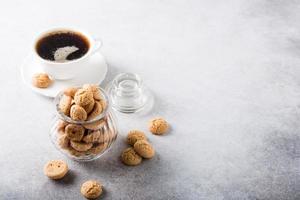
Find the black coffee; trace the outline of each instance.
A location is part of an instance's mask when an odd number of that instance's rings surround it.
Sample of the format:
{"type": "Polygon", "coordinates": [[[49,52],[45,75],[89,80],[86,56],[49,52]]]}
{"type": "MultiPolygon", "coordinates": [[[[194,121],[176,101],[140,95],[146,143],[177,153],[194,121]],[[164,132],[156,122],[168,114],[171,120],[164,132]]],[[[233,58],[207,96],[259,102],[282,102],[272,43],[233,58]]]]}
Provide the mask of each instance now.
{"type": "Polygon", "coordinates": [[[60,32],[52,33],[42,38],[37,42],[36,46],[36,50],[39,56],[46,60],[57,61],[59,62],[63,60],[57,60],[57,54],[63,52],[67,53],[64,59],[67,60],[72,60],[77,59],[81,57],[86,54],[89,49],[90,45],[87,38],[81,34],[76,32],[72,32],[71,31],[67,32],[60,32]]]}

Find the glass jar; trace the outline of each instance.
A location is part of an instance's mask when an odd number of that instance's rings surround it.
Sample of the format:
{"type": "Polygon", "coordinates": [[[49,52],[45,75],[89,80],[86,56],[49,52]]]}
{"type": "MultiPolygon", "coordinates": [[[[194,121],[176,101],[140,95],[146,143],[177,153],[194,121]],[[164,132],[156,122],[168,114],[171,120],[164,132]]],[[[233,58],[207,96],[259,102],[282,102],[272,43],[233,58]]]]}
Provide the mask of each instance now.
{"type": "Polygon", "coordinates": [[[112,146],[116,139],[118,134],[117,125],[106,94],[102,88],[99,88],[101,91],[102,98],[106,104],[105,108],[103,109],[102,113],[93,119],[88,121],[74,121],[68,116],[62,113],[59,108],[59,103],[61,99],[64,95],[64,92],[60,92],[56,97],[54,101],[56,109],[56,116],[54,120],[53,124],[51,128],[50,135],[51,140],[55,147],[61,152],[71,158],[78,161],[89,161],[94,160],[98,158],[106,152],[112,146]],[[84,130],[84,135],[82,141],[76,141],[70,140],[65,132],[67,130],[66,127],[71,124],[84,130]]]}

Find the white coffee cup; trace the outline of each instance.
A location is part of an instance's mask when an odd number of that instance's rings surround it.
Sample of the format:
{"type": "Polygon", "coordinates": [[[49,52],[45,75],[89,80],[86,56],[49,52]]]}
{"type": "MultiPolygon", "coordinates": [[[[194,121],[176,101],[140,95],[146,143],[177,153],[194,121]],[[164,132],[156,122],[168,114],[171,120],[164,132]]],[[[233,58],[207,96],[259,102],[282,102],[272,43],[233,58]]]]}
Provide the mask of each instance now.
{"type": "Polygon", "coordinates": [[[51,77],[55,79],[62,80],[71,79],[77,76],[80,76],[80,73],[84,71],[88,67],[88,58],[101,48],[102,44],[101,40],[97,39],[93,39],[93,37],[88,33],[84,31],[79,29],[69,28],[54,28],[43,32],[37,36],[34,42],[33,49],[35,58],[41,65],[44,71],[44,72],[48,73],[51,77]],[[36,47],[38,41],[43,38],[50,34],[56,33],[58,32],[74,32],[84,36],[88,40],[89,46],[89,48],[87,52],[81,57],[80,58],[64,62],[59,62],[43,59],[38,53],[36,47]]]}

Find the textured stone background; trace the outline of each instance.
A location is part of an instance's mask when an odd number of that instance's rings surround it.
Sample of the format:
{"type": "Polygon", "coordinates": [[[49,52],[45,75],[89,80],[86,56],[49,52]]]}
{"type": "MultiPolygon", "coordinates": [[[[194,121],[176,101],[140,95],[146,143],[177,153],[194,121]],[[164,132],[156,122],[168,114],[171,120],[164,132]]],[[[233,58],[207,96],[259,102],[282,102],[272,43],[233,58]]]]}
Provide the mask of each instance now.
{"type": "Polygon", "coordinates": [[[82,182],[90,178],[102,180],[105,187],[104,199],[144,200],[153,199],[181,199],[186,200],[203,199],[292,200],[300,199],[300,2],[295,0],[239,0],[188,0],[184,1],[154,0],[117,0],[63,1],[59,0],[37,1],[10,0],[2,2],[0,8],[0,56],[0,79],[1,83],[0,104],[1,137],[0,166],[0,199],[82,199],[79,189],[82,182]],[[50,159],[65,158],[51,144],[48,134],[54,111],[52,101],[34,94],[22,84],[19,72],[20,65],[28,52],[35,33],[53,26],[82,26],[105,41],[102,52],[106,57],[110,67],[108,76],[103,86],[119,72],[134,72],[140,74],[146,83],[155,93],[156,103],[152,112],[142,115],[118,115],[120,131],[120,135],[113,149],[98,160],[90,163],[79,163],[67,159],[72,171],[64,180],[56,182],[47,179],[42,172],[43,165],[50,159]],[[158,115],[164,116],[172,125],[172,131],[167,136],[159,137],[148,134],[150,140],[158,151],[156,157],[136,167],[126,167],[119,162],[119,154],[125,146],[124,139],[127,131],[133,128],[147,130],[146,124],[150,118],[158,115]]]}

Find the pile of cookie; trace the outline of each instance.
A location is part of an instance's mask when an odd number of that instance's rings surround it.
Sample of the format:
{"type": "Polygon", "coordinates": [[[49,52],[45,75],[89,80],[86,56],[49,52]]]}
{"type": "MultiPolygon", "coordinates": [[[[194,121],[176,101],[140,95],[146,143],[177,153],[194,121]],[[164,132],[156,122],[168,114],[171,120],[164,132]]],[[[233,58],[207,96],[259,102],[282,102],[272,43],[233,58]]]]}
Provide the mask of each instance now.
{"type": "Polygon", "coordinates": [[[59,108],[62,113],[67,116],[76,121],[88,121],[93,119],[100,115],[106,107],[106,103],[102,95],[100,88],[96,85],[89,84],[85,84],[82,88],[69,88],[65,90],[63,95],[59,103],[59,108]]]}
{"type": "MultiPolygon", "coordinates": [[[[154,157],[155,153],[155,151],[153,147],[149,142],[146,137],[145,133],[139,130],[131,130],[128,134],[126,139],[127,145],[128,143],[131,147],[127,148],[122,152],[121,157],[122,162],[126,165],[133,166],[139,165],[142,162],[143,158],[148,159],[150,159],[154,157]]],[[[149,124],[149,131],[156,135],[162,135],[166,133],[168,131],[169,127],[167,121],[162,118],[156,118],[151,120],[149,124]]]]}
{"type": "Polygon", "coordinates": [[[100,120],[96,119],[105,110],[107,105],[105,100],[102,95],[101,91],[97,85],[86,84],[81,88],[69,88],[65,90],[63,95],[60,100],[58,106],[60,113],[70,118],[77,123],[72,123],[62,120],[57,124],[58,142],[59,146],[73,156],[77,157],[89,155],[93,154],[97,155],[107,149],[111,141],[115,139],[116,135],[117,134],[104,128],[107,124],[107,118],[103,116],[100,120]],[[88,122],[91,120],[97,120],[90,123],[88,122]]]}

